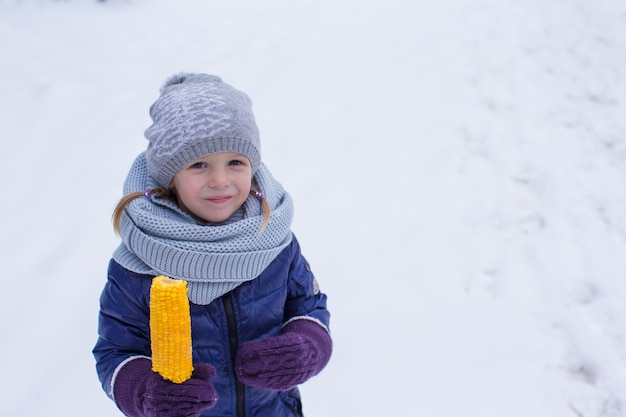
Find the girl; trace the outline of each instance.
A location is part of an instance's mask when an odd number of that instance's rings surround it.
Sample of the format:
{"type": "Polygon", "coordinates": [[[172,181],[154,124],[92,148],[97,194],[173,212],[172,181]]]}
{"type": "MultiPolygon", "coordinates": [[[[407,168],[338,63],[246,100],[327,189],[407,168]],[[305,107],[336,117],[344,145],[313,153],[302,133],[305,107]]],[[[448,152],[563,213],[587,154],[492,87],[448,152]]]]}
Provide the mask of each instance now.
{"type": "Polygon", "coordinates": [[[99,377],[105,391],[125,415],[133,417],[228,416],[303,416],[297,386],[320,372],[330,359],[332,347],[326,302],[290,228],[293,211],[292,200],[261,161],[259,135],[248,96],[222,81],[219,77],[203,74],[180,74],[169,79],[162,88],[160,96],[149,110],[153,123],[145,132],[149,147],[134,161],[124,185],[124,195],[113,214],[114,227],[123,240],[110,261],[107,280],[100,300],[99,337],[93,351],[99,377]],[[150,368],[149,292],[152,279],[156,274],[187,281],[190,304],[194,370],[192,378],[181,384],[170,383],[150,368]]]}

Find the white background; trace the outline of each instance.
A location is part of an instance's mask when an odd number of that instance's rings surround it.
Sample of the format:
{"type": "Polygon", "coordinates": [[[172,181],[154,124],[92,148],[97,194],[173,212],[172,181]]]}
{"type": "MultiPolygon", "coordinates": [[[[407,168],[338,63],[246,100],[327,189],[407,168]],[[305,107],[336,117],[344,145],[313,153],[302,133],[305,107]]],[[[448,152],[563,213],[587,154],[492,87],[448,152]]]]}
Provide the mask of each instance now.
{"type": "Polygon", "coordinates": [[[96,417],[121,415],[99,386],[90,349],[96,341],[98,297],[106,278],[107,263],[118,242],[109,219],[131,162],[147,145],[142,132],[149,124],[148,110],[165,78],[182,71],[214,73],[251,96],[262,136],[264,161],[295,198],[296,216],[293,227],[330,303],[335,350],[327,370],[302,386],[306,417],[384,416],[477,417],[614,417],[626,415],[626,2],[614,0],[385,0],[265,0],[261,1],[159,0],[0,0],[0,179],[2,183],[0,213],[0,416],[96,417]]]}

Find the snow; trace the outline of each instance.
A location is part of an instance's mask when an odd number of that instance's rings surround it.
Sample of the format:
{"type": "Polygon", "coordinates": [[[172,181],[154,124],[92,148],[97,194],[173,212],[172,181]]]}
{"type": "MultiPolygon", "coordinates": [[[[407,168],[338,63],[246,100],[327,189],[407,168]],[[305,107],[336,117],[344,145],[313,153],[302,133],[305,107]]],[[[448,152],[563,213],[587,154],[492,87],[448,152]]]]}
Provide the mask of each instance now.
{"type": "Polygon", "coordinates": [[[330,303],[335,351],[327,370],[301,387],[307,417],[408,415],[505,417],[626,417],[626,133],[626,3],[613,0],[448,0],[434,1],[276,0],[253,1],[151,0],[0,0],[0,78],[0,124],[3,136],[1,229],[0,354],[0,416],[121,416],[100,388],[90,350],[96,340],[98,301],[110,255],[118,243],[109,219],[131,161],[147,145],[142,132],[149,125],[148,108],[166,77],[181,71],[213,72],[251,96],[262,135],[264,160],[295,198],[296,210],[294,229],[330,303]]]}

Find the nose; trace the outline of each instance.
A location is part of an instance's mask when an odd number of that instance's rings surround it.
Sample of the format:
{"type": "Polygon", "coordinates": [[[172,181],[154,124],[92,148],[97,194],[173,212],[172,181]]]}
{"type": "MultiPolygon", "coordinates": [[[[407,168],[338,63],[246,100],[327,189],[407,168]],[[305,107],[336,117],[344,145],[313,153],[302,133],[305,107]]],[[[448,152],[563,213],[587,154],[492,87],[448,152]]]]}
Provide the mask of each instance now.
{"type": "Polygon", "coordinates": [[[219,169],[215,169],[211,171],[209,176],[208,183],[209,187],[214,188],[224,188],[230,184],[230,178],[225,170],[219,169]]]}

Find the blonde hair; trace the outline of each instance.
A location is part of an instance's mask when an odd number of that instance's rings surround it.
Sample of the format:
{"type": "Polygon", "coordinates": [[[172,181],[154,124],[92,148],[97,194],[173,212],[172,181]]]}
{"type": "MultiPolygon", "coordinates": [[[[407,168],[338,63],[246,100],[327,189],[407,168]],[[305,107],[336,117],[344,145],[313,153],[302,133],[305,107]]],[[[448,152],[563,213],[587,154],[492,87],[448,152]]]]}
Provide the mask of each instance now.
{"type": "MultiPolygon", "coordinates": [[[[133,192],[122,197],[114,209],[112,216],[113,227],[116,234],[121,235],[121,218],[126,207],[133,199],[140,197],[149,197],[154,194],[157,197],[176,201],[176,195],[170,190],[166,190],[162,188],[155,188],[140,192],[133,192]]],[[[262,223],[260,227],[259,234],[263,232],[269,222],[271,211],[269,204],[263,194],[254,189],[250,189],[250,194],[256,197],[260,200],[263,209],[264,215],[262,223]]]]}

